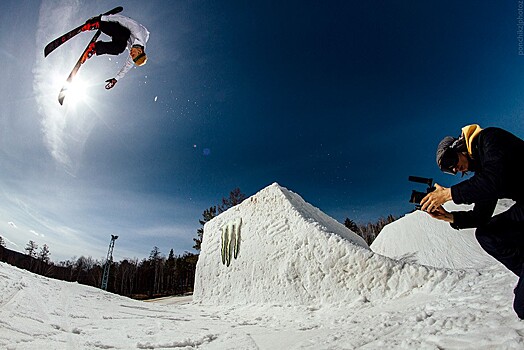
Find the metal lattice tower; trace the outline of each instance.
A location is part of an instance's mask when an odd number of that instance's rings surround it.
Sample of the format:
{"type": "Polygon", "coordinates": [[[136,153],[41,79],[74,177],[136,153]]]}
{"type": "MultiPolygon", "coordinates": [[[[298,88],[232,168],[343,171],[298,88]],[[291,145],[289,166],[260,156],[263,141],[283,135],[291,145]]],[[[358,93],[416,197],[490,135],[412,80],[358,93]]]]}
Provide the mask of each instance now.
{"type": "Polygon", "coordinates": [[[109,247],[103,274],[102,280],[101,289],[106,290],[107,290],[107,287],[109,275],[110,266],[113,260],[112,254],[113,252],[115,241],[118,237],[119,236],[111,235],[111,239],[109,247]]]}

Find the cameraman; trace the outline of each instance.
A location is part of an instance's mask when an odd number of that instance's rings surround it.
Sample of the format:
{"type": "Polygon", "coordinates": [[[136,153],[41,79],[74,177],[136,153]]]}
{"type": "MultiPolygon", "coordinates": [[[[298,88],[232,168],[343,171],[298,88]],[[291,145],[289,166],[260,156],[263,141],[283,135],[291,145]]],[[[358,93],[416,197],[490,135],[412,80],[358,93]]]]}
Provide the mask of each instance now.
{"type": "Polygon", "coordinates": [[[502,129],[493,127],[482,129],[477,124],[464,126],[459,138],[447,136],[439,143],[436,154],[437,164],[442,171],[454,175],[460,171],[463,175],[470,171],[474,172],[474,176],[447,189],[435,183],[435,191],[428,194],[421,200],[421,210],[426,211],[434,218],[449,222],[454,229],[476,228],[475,235],[482,248],[520,278],[515,289],[514,309],[520,319],[524,319],[524,177],[521,170],[524,157],[524,141],[511,133],[502,129]],[[473,210],[448,212],[441,205],[450,200],[457,204],[474,204],[473,210]],[[517,202],[504,212],[492,217],[498,199],[508,198],[517,202]]]}

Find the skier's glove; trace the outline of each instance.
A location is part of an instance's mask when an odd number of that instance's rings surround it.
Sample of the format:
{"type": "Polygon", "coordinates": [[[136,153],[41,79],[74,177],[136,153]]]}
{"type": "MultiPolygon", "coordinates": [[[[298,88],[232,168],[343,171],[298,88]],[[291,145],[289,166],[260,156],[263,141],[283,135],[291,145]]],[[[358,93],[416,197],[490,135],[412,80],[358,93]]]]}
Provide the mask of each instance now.
{"type": "Polygon", "coordinates": [[[114,78],[113,78],[106,80],[107,85],[106,83],[105,88],[106,89],[108,90],[114,87],[117,82],[118,81],[114,78]]]}

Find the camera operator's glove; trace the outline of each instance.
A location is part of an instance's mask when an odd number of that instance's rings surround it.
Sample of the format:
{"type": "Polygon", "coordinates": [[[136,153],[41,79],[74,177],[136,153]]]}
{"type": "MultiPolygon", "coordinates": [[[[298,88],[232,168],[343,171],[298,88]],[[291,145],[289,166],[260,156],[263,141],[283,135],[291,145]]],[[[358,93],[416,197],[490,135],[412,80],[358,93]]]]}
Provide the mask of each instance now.
{"type": "Polygon", "coordinates": [[[106,83],[105,88],[106,89],[108,90],[114,87],[117,82],[118,81],[114,78],[113,78],[106,80],[107,85],[106,83]]]}

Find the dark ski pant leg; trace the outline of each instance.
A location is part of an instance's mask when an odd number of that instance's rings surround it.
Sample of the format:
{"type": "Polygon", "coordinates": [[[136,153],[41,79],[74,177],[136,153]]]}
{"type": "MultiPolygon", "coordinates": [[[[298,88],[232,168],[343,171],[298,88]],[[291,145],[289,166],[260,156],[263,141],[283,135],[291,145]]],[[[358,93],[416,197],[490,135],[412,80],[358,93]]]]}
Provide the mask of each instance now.
{"type": "Polygon", "coordinates": [[[515,289],[514,290],[515,298],[514,296],[513,308],[517,315],[520,319],[524,319],[524,269],[523,269],[517,285],[515,289]]]}
{"type": "Polygon", "coordinates": [[[491,218],[487,224],[477,228],[475,234],[478,242],[485,251],[503,264],[517,276],[521,275],[524,262],[524,204],[516,203],[506,211],[491,218]]]}
{"type": "Polygon", "coordinates": [[[125,50],[127,46],[127,42],[130,36],[130,32],[129,29],[124,27],[118,23],[112,22],[100,21],[100,30],[105,34],[111,37],[112,41],[108,42],[98,41],[96,44],[96,54],[99,55],[108,54],[113,55],[117,55],[121,53],[125,50]]]}
{"type": "Polygon", "coordinates": [[[479,243],[484,250],[500,262],[520,278],[515,291],[515,297],[513,307],[519,318],[524,319],[524,217],[524,203],[516,203],[506,211],[493,217],[487,224],[477,228],[475,234],[479,243]]]}

